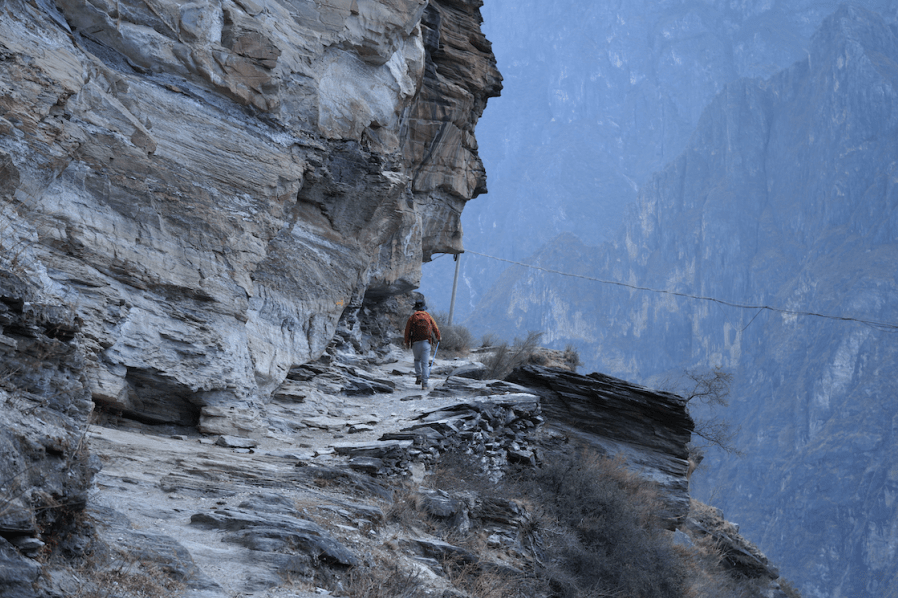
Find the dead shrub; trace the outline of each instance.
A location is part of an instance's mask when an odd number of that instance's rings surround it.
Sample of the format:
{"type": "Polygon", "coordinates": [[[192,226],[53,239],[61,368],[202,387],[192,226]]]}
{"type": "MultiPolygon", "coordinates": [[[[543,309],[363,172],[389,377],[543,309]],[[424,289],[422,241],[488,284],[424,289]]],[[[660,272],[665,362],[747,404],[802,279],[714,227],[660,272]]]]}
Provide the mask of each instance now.
{"type": "Polygon", "coordinates": [[[483,376],[484,379],[503,379],[516,368],[529,362],[539,347],[539,342],[542,336],[543,332],[530,331],[525,339],[515,339],[514,343],[510,348],[507,342],[503,342],[495,347],[492,353],[483,360],[486,370],[483,376]]]}
{"type": "Polygon", "coordinates": [[[492,347],[497,341],[497,336],[493,333],[487,333],[482,336],[481,341],[481,347],[485,348],[488,347],[492,347]]]}
{"type": "Polygon", "coordinates": [[[451,492],[460,492],[471,491],[488,494],[496,492],[496,486],[489,478],[488,473],[479,461],[478,456],[470,455],[457,451],[448,451],[440,455],[439,460],[434,463],[428,482],[431,487],[451,492]]]}
{"type": "Polygon", "coordinates": [[[572,344],[568,344],[563,353],[563,360],[566,365],[571,371],[576,372],[579,366],[583,365],[583,363],[580,359],[579,353],[576,347],[572,344]]]}
{"type": "Polygon", "coordinates": [[[566,598],[578,596],[622,596],[662,598],[677,598],[683,595],[683,573],[681,560],[656,514],[660,511],[654,487],[626,469],[624,461],[579,453],[553,453],[540,469],[522,469],[513,483],[517,492],[525,493],[538,507],[537,516],[541,532],[543,555],[535,572],[550,595],[566,598]]]}
{"type": "Polygon", "coordinates": [[[473,340],[473,336],[466,327],[459,325],[448,325],[448,315],[442,312],[437,312],[433,316],[441,332],[441,338],[439,350],[443,355],[459,357],[466,356],[470,351],[473,340]]]}
{"type": "Polygon", "coordinates": [[[182,582],[171,578],[161,567],[154,563],[140,561],[132,555],[121,551],[116,551],[115,556],[102,566],[98,567],[96,563],[87,563],[76,571],[81,582],[78,592],[74,598],[111,598],[116,597],[139,598],[159,598],[167,596],[180,596],[186,588],[182,582]]]}
{"type": "Polygon", "coordinates": [[[467,564],[456,566],[446,566],[447,577],[454,587],[472,598],[530,598],[535,596],[532,581],[508,571],[501,570],[495,567],[486,567],[475,564],[467,564]]]}
{"type": "Polygon", "coordinates": [[[361,566],[350,569],[340,581],[340,587],[331,588],[335,591],[339,591],[339,595],[351,598],[423,598],[428,595],[417,571],[403,571],[394,561],[381,560],[373,566],[361,566]]]}
{"type": "Polygon", "coordinates": [[[413,527],[421,522],[421,517],[418,511],[417,496],[417,492],[406,486],[402,486],[394,489],[392,495],[392,501],[389,506],[385,509],[384,518],[387,523],[392,523],[397,524],[406,529],[413,527]]]}
{"type": "MultiPolygon", "coordinates": [[[[724,557],[718,545],[708,536],[694,541],[694,545],[689,548],[677,547],[684,565],[685,580],[684,595],[688,598],[718,598],[724,596],[728,598],[759,598],[768,594],[759,580],[736,575],[735,576],[722,565],[724,557]]],[[[790,598],[800,598],[800,596],[790,596],[790,598]]]]}

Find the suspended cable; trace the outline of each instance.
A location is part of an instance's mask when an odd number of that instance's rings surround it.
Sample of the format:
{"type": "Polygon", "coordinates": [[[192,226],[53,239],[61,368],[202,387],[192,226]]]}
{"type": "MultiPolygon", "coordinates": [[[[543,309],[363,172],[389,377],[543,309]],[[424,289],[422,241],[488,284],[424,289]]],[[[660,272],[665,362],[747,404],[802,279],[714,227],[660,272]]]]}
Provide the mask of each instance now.
{"type": "Polygon", "coordinates": [[[605,284],[619,286],[635,290],[663,294],[704,301],[712,302],[741,309],[757,310],[761,311],[766,310],[796,316],[811,316],[834,320],[856,322],[878,329],[891,332],[898,332],[898,324],[875,321],[846,316],[838,316],[814,312],[788,309],[765,305],[751,305],[732,302],[711,297],[701,296],[680,292],[639,286],[617,281],[603,279],[560,271],[488,255],[470,250],[464,252],[470,254],[563,276],[582,279],[605,284]]]}

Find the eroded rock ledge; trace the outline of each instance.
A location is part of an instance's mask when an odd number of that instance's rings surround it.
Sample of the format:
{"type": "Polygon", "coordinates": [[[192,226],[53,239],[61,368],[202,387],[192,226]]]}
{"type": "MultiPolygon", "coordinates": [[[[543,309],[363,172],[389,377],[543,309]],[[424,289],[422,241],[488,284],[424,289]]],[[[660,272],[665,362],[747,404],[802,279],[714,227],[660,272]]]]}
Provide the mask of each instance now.
{"type": "Polygon", "coordinates": [[[435,252],[461,251],[460,213],[466,201],[486,190],[473,129],[489,97],[497,95],[502,84],[489,44],[480,32],[479,0],[339,0],[332,2],[256,0],[141,1],[9,1],[0,10],[0,240],[3,258],[33,282],[44,302],[70,306],[83,323],[85,369],[94,402],[146,422],[196,424],[212,433],[238,432],[257,421],[258,409],[293,367],[321,355],[344,312],[358,309],[364,296],[405,292],[417,285],[421,262],[435,252]],[[206,417],[238,404],[239,418],[206,417]]]}
{"type": "Polygon", "coordinates": [[[515,370],[507,380],[526,386],[541,397],[542,409],[548,421],[548,426],[580,440],[603,454],[623,456],[646,477],[662,487],[666,511],[664,515],[672,528],[682,521],[689,509],[690,499],[688,489],[688,446],[694,426],[683,398],[667,392],[657,391],[598,373],[583,375],[552,368],[529,365],[515,370]]]}

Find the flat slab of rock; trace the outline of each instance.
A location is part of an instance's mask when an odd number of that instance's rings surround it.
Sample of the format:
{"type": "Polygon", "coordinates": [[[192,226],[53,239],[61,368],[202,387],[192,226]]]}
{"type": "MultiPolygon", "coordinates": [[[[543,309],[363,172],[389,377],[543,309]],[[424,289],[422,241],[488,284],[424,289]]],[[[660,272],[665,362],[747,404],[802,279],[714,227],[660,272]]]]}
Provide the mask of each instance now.
{"type": "Polygon", "coordinates": [[[229,448],[246,449],[254,448],[258,445],[258,441],[248,438],[226,435],[221,435],[215,442],[216,445],[229,448]]]}
{"type": "Polygon", "coordinates": [[[225,541],[241,544],[252,550],[268,552],[281,552],[291,549],[302,549],[315,558],[333,562],[341,565],[350,566],[358,563],[357,557],[325,530],[313,522],[275,512],[253,511],[226,508],[204,513],[198,513],[191,516],[190,520],[192,524],[201,525],[231,532],[224,537],[225,541]]]}
{"type": "Polygon", "coordinates": [[[346,420],[323,416],[318,417],[312,417],[304,418],[300,420],[303,425],[328,431],[334,431],[342,429],[347,424],[346,420]]]}

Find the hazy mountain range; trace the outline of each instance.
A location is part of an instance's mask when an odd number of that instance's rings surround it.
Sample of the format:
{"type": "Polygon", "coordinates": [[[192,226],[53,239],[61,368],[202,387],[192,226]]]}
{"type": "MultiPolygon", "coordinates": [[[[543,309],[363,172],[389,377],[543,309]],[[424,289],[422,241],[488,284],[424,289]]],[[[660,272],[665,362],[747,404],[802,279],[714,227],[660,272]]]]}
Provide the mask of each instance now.
{"type": "MultiPolygon", "coordinates": [[[[722,508],[811,596],[890,596],[898,593],[896,486],[897,411],[893,373],[898,359],[895,328],[788,313],[811,312],[892,324],[898,323],[895,265],[898,261],[898,127],[898,40],[895,23],[896,3],[689,3],[613,6],[609,3],[548,17],[531,5],[496,23],[519,53],[509,59],[485,9],[486,27],[506,79],[503,98],[490,107],[506,127],[495,140],[488,110],[477,131],[492,193],[468,205],[463,220],[468,250],[583,276],[746,305],[780,307],[786,311],[736,309],[714,302],[636,290],[514,266],[473,255],[464,255],[457,310],[476,334],[492,330],[507,338],[542,329],[550,345],[577,344],[586,368],[656,385],[686,368],[721,366],[735,375],[728,416],[741,430],[735,440],[744,457],[711,456],[709,469],[694,480],[694,491],[722,508]],[[516,102],[515,89],[529,90],[516,102]]],[[[428,268],[424,290],[436,305],[447,304],[452,262],[443,258],[428,268]]]]}

